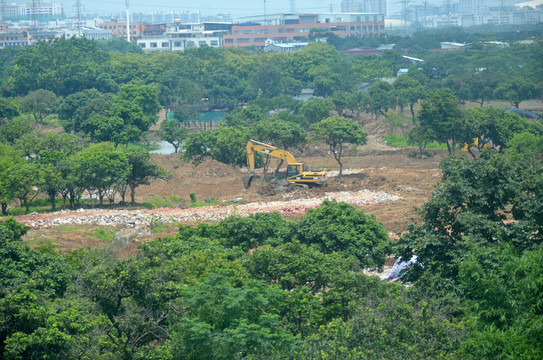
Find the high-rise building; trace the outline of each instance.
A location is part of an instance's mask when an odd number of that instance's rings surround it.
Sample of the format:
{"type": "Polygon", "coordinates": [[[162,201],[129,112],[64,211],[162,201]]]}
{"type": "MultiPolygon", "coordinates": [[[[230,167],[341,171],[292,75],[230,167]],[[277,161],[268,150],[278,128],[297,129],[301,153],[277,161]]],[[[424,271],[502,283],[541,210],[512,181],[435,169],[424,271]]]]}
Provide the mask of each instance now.
{"type": "Polygon", "coordinates": [[[461,14],[480,14],[487,13],[488,11],[487,0],[459,0],[458,7],[458,12],[461,14]]]}
{"type": "Polygon", "coordinates": [[[31,3],[20,5],[20,12],[21,16],[25,16],[28,17],[33,16],[60,15],[64,15],[63,3],[39,2],[31,3]]]}
{"type": "Polygon", "coordinates": [[[341,11],[344,13],[354,12],[359,13],[379,13],[387,15],[387,0],[342,0],[341,5],[341,11]]]}

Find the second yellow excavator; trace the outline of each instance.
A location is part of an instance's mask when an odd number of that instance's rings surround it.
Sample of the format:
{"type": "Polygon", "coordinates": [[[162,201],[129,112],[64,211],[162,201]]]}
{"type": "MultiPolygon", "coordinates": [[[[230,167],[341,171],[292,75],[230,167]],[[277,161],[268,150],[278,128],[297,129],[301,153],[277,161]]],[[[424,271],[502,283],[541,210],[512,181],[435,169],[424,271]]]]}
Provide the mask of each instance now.
{"type": "Polygon", "coordinates": [[[289,152],[270,145],[253,140],[248,140],[246,149],[247,163],[251,174],[244,180],[244,184],[247,189],[250,185],[254,176],[254,158],[255,152],[259,152],[271,156],[284,160],[287,164],[287,181],[298,185],[310,187],[315,186],[323,186],[326,182],[326,171],[321,169],[317,169],[310,171],[307,165],[303,163],[297,162],[293,155],[289,152]]]}

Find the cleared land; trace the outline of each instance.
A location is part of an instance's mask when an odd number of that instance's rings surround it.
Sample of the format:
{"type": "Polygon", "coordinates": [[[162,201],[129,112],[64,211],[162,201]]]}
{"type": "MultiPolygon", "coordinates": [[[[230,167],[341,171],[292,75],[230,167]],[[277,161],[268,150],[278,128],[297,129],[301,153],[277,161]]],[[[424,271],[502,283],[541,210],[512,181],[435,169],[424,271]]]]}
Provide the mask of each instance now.
{"type": "MultiPolygon", "coordinates": [[[[287,218],[291,219],[299,217],[308,210],[318,205],[323,198],[335,198],[352,203],[378,219],[392,235],[405,230],[406,226],[417,218],[415,208],[421,206],[431,194],[441,175],[438,165],[445,153],[433,150],[434,156],[426,159],[418,159],[411,156],[413,149],[397,149],[382,143],[377,136],[371,136],[368,144],[358,148],[350,148],[344,158],[344,177],[330,177],[327,187],[307,189],[290,186],[279,192],[274,192],[270,183],[263,180],[255,181],[250,189],[244,189],[242,180],[247,170],[235,168],[210,160],[196,167],[181,161],[177,155],[154,155],[152,160],[161,165],[173,174],[172,178],[166,181],[161,180],[137,189],[137,203],[167,204],[171,205],[150,210],[141,208],[119,207],[108,209],[93,209],[21,216],[16,219],[33,227],[24,239],[32,246],[51,243],[62,251],[80,248],[112,246],[122,256],[135,254],[138,243],[164,236],[174,236],[177,231],[177,224],[193,224],[205,221],[216,221],[232,213],[245,214],[261,211],[279,211],[287,218]],[[189,192],[195,192],[198,202],[213,198],[225,204],[193,208],[187,208],[190,203],[189,192]],[[130,234],[121,236],[122,241],[113,241],[103,234],[123,233],[128,230],[130,234]],[[139,229],[130,232],[127,227],[139,229]],[[235,204],[228,200],[238,200],[235,204]]],[[[295,156],[313,168],[326,168],[333,176],[337,169],[337,165],[324,144],[313,144],[295,156]]]]}

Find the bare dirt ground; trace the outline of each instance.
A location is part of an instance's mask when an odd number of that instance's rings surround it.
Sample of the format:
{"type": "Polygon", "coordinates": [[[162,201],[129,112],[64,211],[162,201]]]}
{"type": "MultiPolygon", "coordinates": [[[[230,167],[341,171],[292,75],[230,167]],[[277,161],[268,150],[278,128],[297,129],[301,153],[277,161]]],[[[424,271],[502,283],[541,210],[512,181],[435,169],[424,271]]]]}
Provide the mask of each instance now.
{"type": "MultiPolygon", "coordinates": [[[[136,198],[138,204],[157,204],[166,203],[170,206],[147,210],[140,206],[97,210],[83,210],[21,216],[16,219],[32,227],[24,239],[30,246],[53,244],[62,252],[82,248],[113,248],[121,256],[130,256],[137,253],[137,244],[160,237],[176,235],[179,224],[192,225],[205,221],[217,221],[233,213],[244,215],[261,211],[280,211],[286,219],[295,219],[318,204],[325,198],[334,198],[351,203],[377,218],[392,236],[406,230],[408,224],[417,220],[416,208],[424,204],[442,177],[438,165],[446,154],[442,151],[430,150],[435,155],[424,160],[410,156],[416,149],[400,149],[388,146],[381,137],[392,130],[382,120],[367,114],[360,114],[357,120],[370,135],[366,146],[348,148],[343,157],[344,177],[336,177],[338,165],[324,143],[312,143],[301,152],[293,152],[297,159],[308,164],[312,168],[325,168],[330,176],[327,188],[304,189],[291,186],[277,193],[271,192],[271,185],[263,180],[254,181],[250,189],[244,189],[242,180],[247,170],[235,168],[210,160],[196,167],[180,160],[177,154],[163,155],[153,155],[152,161],[161,165],[173,174],[172,179],[155,181],[151,185],[138,188],[136,198]],[[225,204],[188,209],[190,192],[194,192],[199,202],[208,199],[227,202],[225,204]],[[122,241],[104,239],[96,230],[111,234],[115,233],[122,241]],[[133,231],[128,235],[118,236],[127,231],[133,231]],[[240,200],[234,204],[228,200],[240,200]]],[[[539,100],[521,103],[521,108],[542,112],[543,106],[539,100]]],[[[405,125],[394,131],[405,136],[411,124],[408,116],[405,125]]],[[[502,102],[491,102],[491,106],[510,106],[502,102]]],[[[478,106],[474,103],[465,103],[466,108],[478,106]]]]}
{"type": "Polygon", "coordinates": [[[339,167],[324,144],[314,144],[306,148],[303,153],[295,153],[296,158],[314,168],[326,168],[331,175],[327,187],[307,189],[290,186],[284,191],[276,193],[271,192],[269,183],[263,180],[254,181],[250,189],[244,189],[242,179],[247,170],[235,168],[210,160],[196,167],[182,161],[176,154],[152,156],[152,160],[172,173],[172,178],[166,181],[158,180],[149,185],[138,188],[136,200],[139,204],[159,200],[169,201],[173,206],[149,210],[131,207],[96,210],[64,211],[55,213],[21,216],[16,219],[32,227],[24,240],[33,246],[52,243],[61,251],[90,247],[95,248],[112,246],[111,242],[96,236],[96,230],[100,228],[113,233],[128,227],[148,229],[154,225],[166,223],[154,232],[148,231],[136,235],[126,243],[116,245],[121,256],[134,255],[138,243],[165,236],[175,236],[178,224],[194,224],[204,221],[217,221],[233,213],[242,215],[262,211],[280,211],[286,219],[299,218],[303,213],[316,206],[326,197],[350,202],[378,219],[392,235],[405,230],[407,225],[418,218],[414,208],[423,205],[442,176],[438,165],[444,154],[434,150],[434,156],[426,159],[418,159],[409,155],[415,150],[389,147],[376,136],[370,136],[367,146],[349,148],[344,158],[344,177],[334,177],[339,167]],[[198,201],[214,198],[227,204],[187,209],[190,199],[189,192],[195,192],[198,201]],[[235,204],[227,201],[237,199],[235,204]]]}

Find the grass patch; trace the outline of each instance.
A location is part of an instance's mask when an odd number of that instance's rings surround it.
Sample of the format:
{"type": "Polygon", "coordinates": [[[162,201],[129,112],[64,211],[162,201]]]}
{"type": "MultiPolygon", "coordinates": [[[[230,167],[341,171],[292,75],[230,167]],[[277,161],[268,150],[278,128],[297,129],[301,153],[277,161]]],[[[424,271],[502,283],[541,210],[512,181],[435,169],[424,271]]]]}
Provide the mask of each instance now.
{"type": "Polygon", "coordinates": [[[94,231],[89,233],[91,235],[103,241],[110,242],[114,241],[115,236],[115,232],[111,230],[100,227],[94,231]]]}
{"type": "Polygon", "coordinates": [[[391,146],[402,147],[409,147],[408,139],[404,137],[397,135],[388,135],[383,137],[383,141],[389,145],[391,146]]]}
{"type": "Polygon", "coordinates": [[[148,199],[145,203],[141,204],[147,209],[154,209],[162,207],[172,207],[172,202],[169,201],[163,198],[156,196],[152,196],[152,197],[148,199]]]}
{"type": "Polygon", "coordinates": [[[170,224],[162,224],[153,228],[152,231],[154,233],[158,233],[163,231],[169,228],[170,224]]]}
{"type": "Polygon", "coordinates": [[[29,241],[25,241],[26,244],[34,246],[45,246],[54,245],[54,241],[52,239],[48,238],[37,238],[29,241]]]}
{"type": "MultiPolygon", "coordinates": [[[[407,138],[397,135],[390,135],[383,137],[383,141],[387,143],[389,145],[399,147],[416,147],[413,145],[409,144],[409,142],[407,138]]],[[[432,142],[427,144],[426,148],[428,149],[432,149],[447,150],[447,148],[446,144],[441,144],[436,142],[432,142]]]]}
{"type": "Polygon", "coordinates": [[[60,226],[58,229],[59,231],[64,232],[70,232],[80,230],[85,228],[81,226],[60,226]]]}
{"type": "Polygon", "coordinates": [[[214,205],[222,204],[225,202],[218,201],[213,197],[212,197],[207,201],[197,201],[192,203],[189,207],[191,208],[207,206],[214,205]]]}

